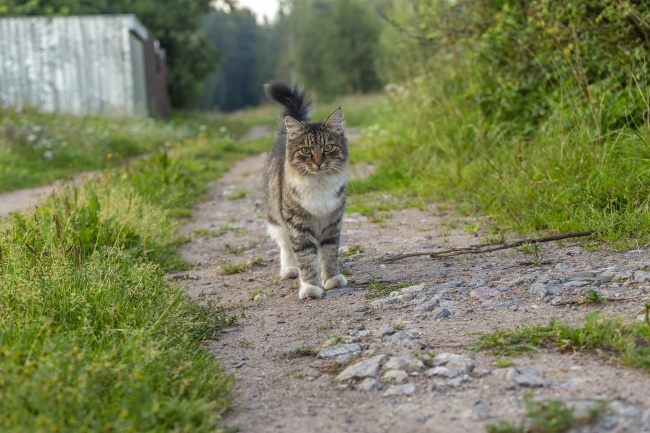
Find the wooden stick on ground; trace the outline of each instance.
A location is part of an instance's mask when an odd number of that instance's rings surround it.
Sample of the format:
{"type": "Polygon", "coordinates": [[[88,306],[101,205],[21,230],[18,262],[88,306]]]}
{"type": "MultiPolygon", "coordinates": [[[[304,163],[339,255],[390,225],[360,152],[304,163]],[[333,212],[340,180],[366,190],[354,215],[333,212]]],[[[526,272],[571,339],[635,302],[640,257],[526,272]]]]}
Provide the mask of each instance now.
{"type": "Polygon", "coordinates": [[[592,230],[581,232],[575,232],[541,238],[512,241],[503,243],[476,245],[467,247],[446,249],[432,252],[420,252],[410,253],[384,259],[382,261],[386,263],[391,263],[405,258],[428,255],[432,258],[439,257],[446,257],[455,256],[463,254],[479,254],[517,247],[526,244],[549,242],[564,239],[589,236],[597,232],[597,230],[592,230]]]}

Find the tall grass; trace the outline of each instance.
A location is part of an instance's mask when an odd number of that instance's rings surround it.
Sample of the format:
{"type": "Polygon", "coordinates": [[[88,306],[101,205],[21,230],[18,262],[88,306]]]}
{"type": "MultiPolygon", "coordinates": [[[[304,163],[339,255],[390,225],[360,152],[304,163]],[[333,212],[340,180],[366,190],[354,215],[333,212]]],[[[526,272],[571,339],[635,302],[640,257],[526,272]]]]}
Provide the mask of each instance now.
{"type": "Polygon", "coordinates": [[[230,140],[213,136],[206,130],[195,138],[175,144],[171,150],[132,162],[128,168],[107,171],[102,179],[92,180],[79,187],[70,186],[45,201],[35,211],[13,214],[0,221],[0,405],[0,432],[109,432],[211,432],[219,430],[218,420],[229,404],[232,378],[223,372],[215,358],[201,347],[203,341],[236,320],[221,307],[189,300],[181,286],[166,281],[165,270],[185,266],[173,250],[182,239],[175,233],[179,220],[173,217],[200,198],[208,180],[221,174],[233,158],[261,150],[246,144],[236,145],[230,140]]]}
{"type": "MultiPolygon", "coordinates": [[[[352,194],[364,194],[375,191],[389,191],[398,196],[413,196],[456,201],[464,211],[488,213],[499,226],[522,232],[538,231],[567,232],[593,229],[600,230],[597,236],[617,248],[650,243],[650,199],[648,194],[650,166],[650,126],[632,124],[611,130],[602,126],[608,114],[608,106],[587,106],[576,94],[570,79],[555,91],[561,96],[548,117],[536,126],[485,116],[476,101],[470,75],[476,59],[466,52],[467,57],[455,57],[431,66],[425,73],[396,86],[376,112],[375,125],[366,129],[360,146],[351,150],[353,159],[369,161],[378,164],[377,172],[369,178],[353,182],[350,188],[352,194]]],[[[352,197],[353,209],[362,209],[361,201],[352,197]]],[[[600,100],[598,89],[591,89],[594,100],[600,100]]]]}

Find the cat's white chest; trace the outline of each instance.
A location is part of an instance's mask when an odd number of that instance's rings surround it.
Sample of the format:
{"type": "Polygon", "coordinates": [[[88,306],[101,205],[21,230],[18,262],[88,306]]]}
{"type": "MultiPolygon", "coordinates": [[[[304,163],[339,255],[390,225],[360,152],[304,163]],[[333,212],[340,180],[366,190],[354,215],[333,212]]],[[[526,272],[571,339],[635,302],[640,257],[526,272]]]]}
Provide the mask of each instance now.
{"type": "Polygon", "coordinates": [[[300,196],[300,205],[311,214],[319,218],[328,216],[337,209],[340,205],[342,197],[337,195],[347,180],[345,176],[329,176],[327,177],[317,177],[302,179],[297,182],[291,182],[292,186],[300,196]]]}

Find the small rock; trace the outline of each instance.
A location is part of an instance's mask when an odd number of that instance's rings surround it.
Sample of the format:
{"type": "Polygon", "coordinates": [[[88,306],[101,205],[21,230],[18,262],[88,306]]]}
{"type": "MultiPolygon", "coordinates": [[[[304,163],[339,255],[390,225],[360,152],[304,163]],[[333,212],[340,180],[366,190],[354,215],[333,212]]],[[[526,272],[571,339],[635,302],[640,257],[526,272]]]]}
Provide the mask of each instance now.
{"type": "Polygon", "coordinates": [[[318,353],[317,358],[326,359],[337,357],[341,355],[348,354],[359,354],[363,349],[360,344],[352,343],[354,344],[341,344],[324,348],[318,353]]]}
{"type": "Polygon", "coordinates": [[[530,284],[531,283],[535,280],[535,276],[523,276],[514,280],[507,284],[511,287],[514,287],[526,284],[530,284]]]}
{"type": "Polygon", "coordinates": [[[493,307],[500,308],[515,306],[520,304],[520,301],[517,299],[512,299],[506,301],[495,303],[494,302],[493,307]]]}
{"type": "Polygon", "coordinates": [[[400,342],[406,340],[410,340],[414,338],[413,334],[407,331],[401,330],[403,331],[398,331],[391,335],[388,335],[383,337],[383,341],[388,342],[400,342]]]}
{"type": "Polygon", "coordinates": [[[424,364],[421,360],[405,355],[399,355],[390,357],[389,361],[383,367],[388,370],[403,370],[409,373],[414,372],[418,372],[422,371],[426,368],[424,364]]]}
{"type": "Polygon", "coordinates": [[[626,417],[630,418],[638,416],[641,412],[639,408],[631,404],[618,400],[610,402],[606,407],[615,414],[619,416],[626,417]]]}
{"type": "Polygon", "coordinates": [[[551,382],[531,374],[524,373],[516,375],[513,379],[513,382],[519,386],[535,388],[538,387],[542,387],[551,385],[551,382]]]}
{"type": "Polygon", "coordinates": [[[414,308],[415,311],[421,311],[419,312],[426,311],[430,311],[435,309],[439,302],[438,298],[421,303],[414,308]]]}
{"type": "Polygon", "coordinates": [[[385,354],[380,354],[364,360],[348,367],[340,373],[334,380],[341,381],[352,379],[361,379],[375,376],[379,373],[381,366],[387,362],[389,358],[385,354]]]}
{"type": "Polygon", "coordinates": [[[506,292],[510,290],[510,287],[506,285],[498,285],[494,287],[496,288],[495,289],[500,291],[501,292],[506,292]]]}
{"type": "Polygon", "coordinates": [[[470,294],[471,297],[476,298],[482,301],[484,301],[497,296],[501,292],[495,288],[488,287],[482,286],[484,287],[479,287],[473,290],[470,294]]]}
{"type": "Polygon", "coordinates": [[[255,301],[260,301],[268,299],[268,296],[266,294],[260,293],[261,294],[257,294],[253,299],[255,301]]]}
{"type": "Polygon", "coordinates": [[[447,352],[443,352],[438,354],[433,359],[432,364],[434,367],[438,367],[442,365],[446,365],[450,361],[453,359],[468,359],[463,356],[456,353],[447,352]]]}
{"type": "Polygon", "coordinates": [[[379,390],[383,387],[382,386],[379,380],[375,378],[371,377],[367,377],[360,382],[356,385],[356,388],[363,391],[374,391],[379,390]]]}
{"type": "Polygon", "coordinates": [[[457,293],[462,296],[466,296],[470,295],[471,291],[469,288],[460,288],[457,293]]]}
{"type": "Polygon", "coordinates": [[[398,384],[404,383],[408,381],[408,373],[403,370],[387,370],[383,376],[383,380],[389,382],[391,381],[398,384]]]}
{"type": "Polygon", "coordinates": [[[423,285],[413,285],[415,286],[411,286],[404,288],[400,289],[399,293],[400,292],[403,294],[411,293],[415,293],[423,291],[424,287],[423,285]]]}
{"type": "Polygon", "coordinates": [[[474,404],[473,410],[474,412],[474,419],[477,421],[483,421],[492,418],[491,411],[491,406],[489,403],[482,400],[477,400],[474,404]]]}
{"type": "Polygon", "coordinates": [[[383,325],[377,330],[377,334],[381,337],[394,334],[396,331],[393,326],[394,325],[383,325]]]}
{"type": "Polygon", "coordinates": [[[449,360],[445,365],[445,367],[451,370],[459,370],[464,373],[468,374],[472,372],[475,366],[473,361],[469,358],[463,357],[457,357],[449,360]]]}
{"type": "Polygon", "coordinates": [[[393,396],[404,395],[409,396],[414,394],[417,390],[417,385],[412,383],[408,383],[410,384],[394,385],[390,386],[382,395],[384,397],[389,397],[393,396]]]}
{"type": "Polygon", "coordinates": [[[366,329],[364,330],[360,331],[355,335],[359,338],[363,338],[371,335],[373,331],[366,329]]]}
{"type": "Polygon", "coordinates": [[[436,308],[433,312],[433,319],[436,320],[441,320],[447,317],[451,316],[451,312],[446,308],[436,308]]]}
{"type": "Polygon", "coordinates": [[[582,280],[577,280],[575,281],[569,281],[564,283],[563,286],[567,288],[576,287],[583,287],[587,286],[591,284],[591,282],[582,280]]]}
{"type": "Polygon", "coordinates": [[[634,273],[634,277],[635,281],[642,283],[650,282],[650,272],[642,271],[637,271],[634,273]]]}
{"type": "Polygon", "coordinates": [[[453,378],[458,376],[462,374],[462,371],[458,370],[451,370],[448,368],[443,366],[439,366],[430,369],[425,372],[425,375],[430,376],[428,377],[435,376],[439,376],[449,378],[453,378]]]}
{"type": "Polygon", "coordinates": [[[456,288],[466,284],[465,281],[461,280],[455,280],[457,281],[452,281],[445,283],[439,284],[432,287],[428,290],[427,291],[428,294],[434,294],[439,292],[445,290],[456,288]]]}
{"type": "Polygon", "coordinates": [[[492,373],[491,372],[489,369],[480,368],[476,368],[472,371],[472,375],[479,378],[484,377],[492,373]]]}
{"type": "Polygon", "coordinates": [[[365,312],[371,309],[370,308],[370,307],[366,305],[362,305],[357,307],[356,307],[352,310],[355,312],[365,312]]]}

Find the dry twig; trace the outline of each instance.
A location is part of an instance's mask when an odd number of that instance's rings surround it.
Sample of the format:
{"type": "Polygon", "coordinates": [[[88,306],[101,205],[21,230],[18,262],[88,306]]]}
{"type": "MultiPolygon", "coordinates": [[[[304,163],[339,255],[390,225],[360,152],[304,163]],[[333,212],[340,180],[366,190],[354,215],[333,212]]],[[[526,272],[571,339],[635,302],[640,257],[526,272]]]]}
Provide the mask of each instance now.
{"type": "Polygon", "coordinates": [[[564,234],[534,239],[520,240],[501,243],[477,245],[466,247],[454,248],[431,252],[420,252],[410,253],[384,259],[382,261],[386,263],[391,263],[405,258],[428,255],[432,258],[441,257],[447,257],[465,254],[479,254],[517,247],[527,244],[531,244],[538,243],[555,241],[570,238],[590,236],[598,231],[596,230],[568,233],[564,234]]]}

